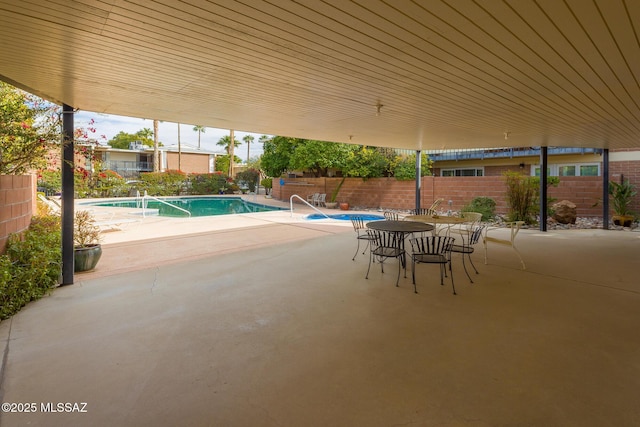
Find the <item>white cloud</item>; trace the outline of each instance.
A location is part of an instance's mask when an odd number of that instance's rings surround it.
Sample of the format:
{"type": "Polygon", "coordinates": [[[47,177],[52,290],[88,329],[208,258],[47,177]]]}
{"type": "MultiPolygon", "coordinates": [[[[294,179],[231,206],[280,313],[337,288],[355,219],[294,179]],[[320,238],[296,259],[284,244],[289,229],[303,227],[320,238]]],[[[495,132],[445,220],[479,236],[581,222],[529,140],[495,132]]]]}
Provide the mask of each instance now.
{"type": "MultiPolygon", "coordinates": [[[[92,118],[94,122],[92,126],[96,129],[95,136],[99,138],[104,135],[107,141],[122,131],[126,133],[135,133],[145,128],[153,129],[153,120],[136,118],[83,111],[78,111],[74,118],[76,127],[87,127],[92,118]]],[[[229,135],[230,131],[225,129],[206,128],[204,133],[201,133],[200,145],[202,149],[223,153],[224,148],[216,144],[223,137],[229,135]]],[[[235,138],[242,143],[237,147],[234,154],[244,161],[247,156],[247,146],[242,139],[245,135],[254,135],[254,140],[250,145],[250,158],[262,154],[262,145],[258,141],[261,135],[257,134],[235,131],[235,138]]],[[[178,124],[169,122],[159,122],[158,138],[165,146],[177,144],[178,138],[178,124]]],[[[182,144],[186,144],[196,147],[198,146],[198,132],[193,130],[194,124],[180,124],[180,139],[182,144]]]]}

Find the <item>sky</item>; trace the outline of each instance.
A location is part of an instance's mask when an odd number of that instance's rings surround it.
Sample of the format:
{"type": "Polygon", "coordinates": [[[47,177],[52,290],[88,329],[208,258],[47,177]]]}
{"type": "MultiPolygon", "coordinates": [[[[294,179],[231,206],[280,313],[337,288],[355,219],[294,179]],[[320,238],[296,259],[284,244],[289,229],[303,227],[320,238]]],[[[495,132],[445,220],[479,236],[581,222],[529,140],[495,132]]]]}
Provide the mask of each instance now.
{"type": "MultiPolygon", "coordinates": [[[[86,128],[92,119],[94,120],[93,126],[96,130],[94,137],[105,143],[121,131],[128,133],[135,133],[145,128],[153,129],[153,120],[136,118],[83,111],[79,111],[74,115],[75,127],[82,127],[86,128]],[[102,139],[102,135],[106,136],[106,140],[102,139]]],[[[223,147],[216,144],[221,138],[230,134],[229,129],[205,128],[205,132],[201,133],[200,140],[200,148],[215,152],[224,153],[223,147]]],[[[254,135],[254,140],[249,146],[251,158],[259,156],[262,152],[262,145],[258,141],[261,135],[257,134],[235,131],[235,139],[241,143],[235,150],[235,155],[246,161],[247,155],[247,145],[242,138],[246,135],[254,135]]],[[[177,144],[178,134],[178,124],[169,122],[159,122],[158,136],[160,141],[166,146],[177,144]]],[[[180,124],[180,143],[198,147],[198,132],[193,130],[194,124],[180,124]]]]}

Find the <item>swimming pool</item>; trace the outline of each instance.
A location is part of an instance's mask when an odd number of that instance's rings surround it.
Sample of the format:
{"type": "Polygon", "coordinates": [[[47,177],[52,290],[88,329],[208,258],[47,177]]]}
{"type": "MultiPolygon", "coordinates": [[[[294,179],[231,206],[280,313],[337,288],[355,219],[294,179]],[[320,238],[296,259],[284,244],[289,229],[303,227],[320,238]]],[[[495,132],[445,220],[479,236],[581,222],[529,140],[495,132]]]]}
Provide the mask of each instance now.
{"type": "MultiPolygon", "coordinates": [[[[385,216],[381,215],[373,214],[351,213],[343,213],[339,214],[332,214],[328,215],[330,219],[343,220],[351,220],[351,218],[358,217],[362,218],[364,221],[368,221],[383,220],[385,216]]],[[[318,213],[310,214],[305,218],[311,220],[322,219],[326,219],[326,216],[322,215],[318,213]]]]}
{"type": "MultiPolygon", "coordinates": [[[[286,210],[283,208],[265,205],[244,200],[239,197],[173,197],[161,198],[162,201],[186,210],[190,212],[192,217],[223,215],[286,210]]],[[[166,204],[152,199],[146,199],[148,209],[157,210],[159,216],[176,217],[187,217],[188,215],[182,211],[166,204]]],[[[106,207],[141,208],[140,200],[132,199],[120,200],[116,199],[111,200],[86,203],[85,205],[106,207]]]]}

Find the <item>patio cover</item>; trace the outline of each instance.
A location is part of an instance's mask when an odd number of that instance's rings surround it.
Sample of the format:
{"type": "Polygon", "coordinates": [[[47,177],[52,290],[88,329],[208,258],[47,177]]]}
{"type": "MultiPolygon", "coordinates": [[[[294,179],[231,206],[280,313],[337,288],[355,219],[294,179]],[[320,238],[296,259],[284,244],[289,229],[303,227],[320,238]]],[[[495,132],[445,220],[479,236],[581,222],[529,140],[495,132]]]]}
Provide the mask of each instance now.
{"type": "Polygon", "coordinates": [[[640,22],[640,2],[619,0],[408,1],[354,0],[243,1],[217,0],[0,0],[0,79],[55,102],[84,110],[269,134],[418,150],[518,146],[553,146],[614,148],[637,147],[640,134],[640,49],[636,23],[640,22]]]}

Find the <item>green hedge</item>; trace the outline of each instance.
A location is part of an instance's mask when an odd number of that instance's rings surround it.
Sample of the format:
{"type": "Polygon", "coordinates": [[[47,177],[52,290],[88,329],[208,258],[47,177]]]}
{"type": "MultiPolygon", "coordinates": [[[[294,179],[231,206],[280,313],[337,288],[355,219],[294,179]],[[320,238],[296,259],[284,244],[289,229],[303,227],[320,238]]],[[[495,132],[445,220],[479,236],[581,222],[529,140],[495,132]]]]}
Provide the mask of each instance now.
{"type": "Polygon", "coordinates": [[[34,217],[28,230],[22,233],[11,235],[7,243],[6,253],[0,256],[0,320],[7,319],[16,313],[29,302],[39,299],[59,284],[61,272],[61,229],[60,218],[56,216],[48,216],[44,217],[34,217]]]}

